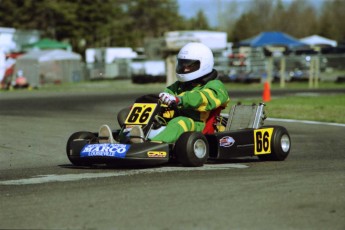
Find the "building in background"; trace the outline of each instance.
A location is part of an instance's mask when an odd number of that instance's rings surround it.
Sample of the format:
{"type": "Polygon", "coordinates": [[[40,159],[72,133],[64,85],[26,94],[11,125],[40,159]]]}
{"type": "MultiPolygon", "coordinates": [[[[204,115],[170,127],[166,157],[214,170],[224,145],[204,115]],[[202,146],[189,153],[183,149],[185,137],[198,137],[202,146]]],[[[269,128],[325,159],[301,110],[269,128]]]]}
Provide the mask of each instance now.
{"type": "Polygon", "coordinates": [[[89,74],[88,75],[90,80],[99,79],[129,78],[131,77],[131,71],[130,67],[131,63],[131,60],[137,57],[137,53],[133,51],[133,49],[129,47],[105,47],[101,48],[90,48],[86,49],[85,58],[86,63],[89,74]]]}

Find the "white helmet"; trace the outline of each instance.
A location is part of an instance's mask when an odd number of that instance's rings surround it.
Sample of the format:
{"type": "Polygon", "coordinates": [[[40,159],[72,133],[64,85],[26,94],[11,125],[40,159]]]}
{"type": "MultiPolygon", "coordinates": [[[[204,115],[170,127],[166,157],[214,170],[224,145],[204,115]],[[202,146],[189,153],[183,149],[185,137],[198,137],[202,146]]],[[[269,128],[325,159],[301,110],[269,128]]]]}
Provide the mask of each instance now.
{"type": "Polygon", "coordinates": [[[194,80],[212,72],[214,64],[213,54],[209,47],[201,43],[194,42],[186,44],[184,47],[182,47],[177,56],[177,60],[178,62],[176,68],[177,79],[182,82],[186,82],[194,80]]]}

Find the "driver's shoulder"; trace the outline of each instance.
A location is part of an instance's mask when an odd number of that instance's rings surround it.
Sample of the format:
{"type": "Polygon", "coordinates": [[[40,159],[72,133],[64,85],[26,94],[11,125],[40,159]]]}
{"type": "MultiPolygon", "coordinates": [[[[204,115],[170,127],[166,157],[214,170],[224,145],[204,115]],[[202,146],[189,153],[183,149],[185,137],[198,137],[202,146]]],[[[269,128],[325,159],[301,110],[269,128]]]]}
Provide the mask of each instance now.
{"type": "Polygon", "coordinates": [[[204,85],[205,88],[213,88],[215,89],[224,88],[225,86],[222,81],[221,81],[217,79],[212,79],[214,80],[211,80],[204,85]]]}

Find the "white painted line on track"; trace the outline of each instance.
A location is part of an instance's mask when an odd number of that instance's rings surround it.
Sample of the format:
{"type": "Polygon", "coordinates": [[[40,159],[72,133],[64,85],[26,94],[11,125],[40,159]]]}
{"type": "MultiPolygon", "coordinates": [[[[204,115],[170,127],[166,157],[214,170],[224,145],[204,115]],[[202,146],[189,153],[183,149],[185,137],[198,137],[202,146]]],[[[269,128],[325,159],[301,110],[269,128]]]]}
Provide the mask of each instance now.
{"type": "Polygon", "coordinates": [[[60,182],[77,181],[86,179],[103,178],[111,177],[128,176],[142,174],[161,173],[170,172],[193,171],[206,171],[217,170],[240,169],[248,168],[249,166],[242,164],[208,164],[201,167],[165,167],[157,168],[141,169],[137,169],[131,170],[133,169],[122,170],[114,172],[98,173],[92,173],[70,174],[64,174],[58,175],[54,174],[48,175],[40,175],[36,177],[32,178],[19,179],[15,180],[0,181],[0,185],[27,185],[40,184],[54,182],[60,182]]]}
{"type": "Polygon", "coordinates": [[[345,127],[345,124],[339,123],[323,122],[314,121],[304,120],[287,119],[271,118],[267,118],[267,120],[283,122],[294,123],[312,124],[323,125],[336,126],[341,127],[345,127]]]}

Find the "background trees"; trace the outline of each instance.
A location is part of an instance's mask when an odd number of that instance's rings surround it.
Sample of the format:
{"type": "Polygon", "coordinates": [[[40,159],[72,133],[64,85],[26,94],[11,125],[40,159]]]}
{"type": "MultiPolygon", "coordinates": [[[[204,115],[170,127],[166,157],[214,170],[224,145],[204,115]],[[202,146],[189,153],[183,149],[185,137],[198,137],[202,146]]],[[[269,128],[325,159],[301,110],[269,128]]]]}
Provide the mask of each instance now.
{"type": "Polygon", "coordinates": [[[345,5],[345,1],[341,0],[323,1],[323,4],[317,7],[307,0],[295,0],[288,4],[284,4],[284,0],[252,0],[246,2],[245,10],[241,12],[239,5],[240,1],[235,1],[224,5],[224,10],[221,12],[223,20],[227,24],[221,24],[220,29],[228,32],[230,41],[238,41],[252,37],[263,31],[282,31],[298,38],[300,38],[316,34],[336,40],[340,43],[345,43],[345,30],[342,23],[345,19],[345,5]]]}
{"type": "Polygon", "coordinates": [[[321,15],[320,17],[318,26],[319,26],[318,30],[320,35],[328,37],[344,43],[345,37],[345,28],[344,24],[345,20],[345,1],[339,0],[335,0],[337,1],[333,1],[325,2],[323,9],[322,7],[321,15]]]}
{"type": "Polygon", "coordinates": [[[0,27],[12,27],[23,30],[34,29],[42,31],[42,36],[70,42],[76,52],[82,52],[87,47],[116,46],[125,46],[138,47],[142,46],[147,38],[162,36],[165,31],[178,30],[201,30],[201,29],[226,31],[230,41],[236,42],[254,36],[263,31],[277,30],[285,32],[298,38],[314,34],[318,34],[341,42],[345,41],[345,30],[343,24],[345,20],[345,1],[341,0],[325,1],[321,8],[317,9],[306,0],[296,0],[289,4],[285,4],[282,0],[253,0],[242,2],[233,0],[219,7],[217,16],[219,23],[216,29],[211,27],[203,11],[199,11],[195,17],[188,19],[179,14],[179,6],[177,0],[0,0],[0,27]]]}

